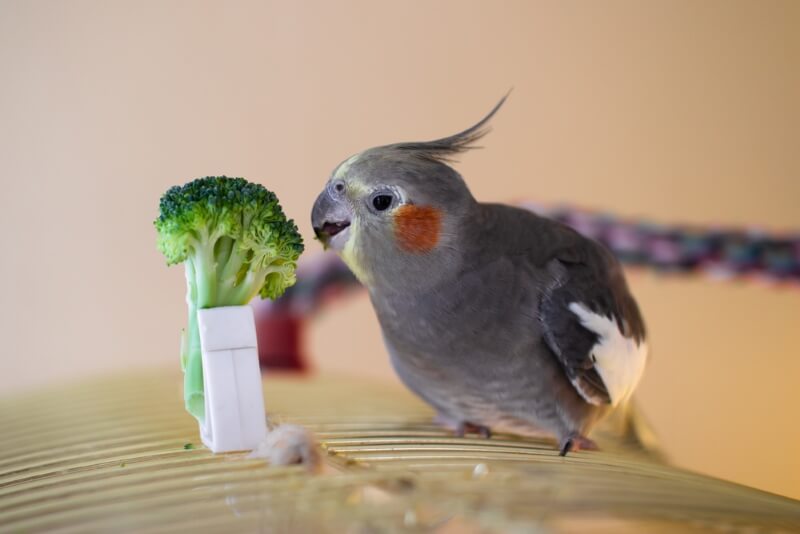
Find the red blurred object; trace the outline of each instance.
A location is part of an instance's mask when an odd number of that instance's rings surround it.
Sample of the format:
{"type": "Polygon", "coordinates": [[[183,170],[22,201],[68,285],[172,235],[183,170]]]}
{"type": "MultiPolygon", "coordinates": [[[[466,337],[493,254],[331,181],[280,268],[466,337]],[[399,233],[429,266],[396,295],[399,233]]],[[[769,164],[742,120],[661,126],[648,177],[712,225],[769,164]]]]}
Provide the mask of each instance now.
{"type": "Polygon", "coordinates": [[[303,317],[293,313],[285,306],[276,305],[269,302],[260,302],[253,305],[255,315],[257,336],[259,351],[259,360],[262,371],[268,369],[303,372],[308,371],[308,366],[302,352],[303,327],[304,321],[303,317]]]}
{"type": "Polygon", "coordinates": [[[344,294],[361,290],[361,286],[347,267],[336,255],[329,253],[305,259],[297,269],[297,284],[287,289],[285,294],[275,301],[255,299],[252,303],[254,311],[259,349],[259,360],[262,371],[272,369],[287,371],[308,372],[310,367],[304,353],[304,340],[305,328],[312,316],[333,301],[337,300],[344,294]]]}

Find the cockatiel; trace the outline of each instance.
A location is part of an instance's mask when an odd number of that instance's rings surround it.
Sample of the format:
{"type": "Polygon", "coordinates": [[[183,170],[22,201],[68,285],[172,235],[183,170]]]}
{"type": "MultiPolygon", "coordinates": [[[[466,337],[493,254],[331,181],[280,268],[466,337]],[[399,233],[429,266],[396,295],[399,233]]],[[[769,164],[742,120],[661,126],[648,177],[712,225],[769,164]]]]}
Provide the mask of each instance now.
{"type": "Polygon", "coordinates": [[[403,383],[438,411],[437,420],[461,434],[474,430],[489,438],[491,430],[555,436],[562,456],[572,450],[597,448],[587,435],[593,425],[613,408],[626,403],[641,378],[647,358],[644,321],[627,285],[620,264],[605,247],[561,224],[515,207],[477,202],[460,175],[448,164],[454,156],[474,147],[474,143],[487,133],[487,123],[504,102],[505,97],[485,118],[463,132],[434,141],[400,143],[368,149],[338,164],[312,209],[313,230],[325,246],[336,251],[368,289],[393,366],[403,383]]]}

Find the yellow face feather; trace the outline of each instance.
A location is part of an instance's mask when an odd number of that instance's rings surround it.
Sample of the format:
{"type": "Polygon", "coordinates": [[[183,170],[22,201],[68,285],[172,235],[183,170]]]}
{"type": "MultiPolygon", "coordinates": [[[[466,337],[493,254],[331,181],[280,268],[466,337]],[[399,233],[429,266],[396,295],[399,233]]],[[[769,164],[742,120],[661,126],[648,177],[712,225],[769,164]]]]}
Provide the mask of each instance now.
{"type": "Polygon", "coordinates": [[[357,242],[358,236],[358,219],[354,216],[349,228],[349,237],[342,250],[340,256],[361,283],[367,285],[369,280],[366,270],[362,267],[358,258],[357,242]]]}
{"type": "MultiPolygon", "coordinates": [[[[359,259],[359,252],[357,246],[358,241],[359,223],[357,214],[354,209],[348,230],[349,234],[348,239],[339,254],[342,259],[362,284],[368,284],[369,278],[359,259]]],[[[369,193],[369,189],[359,178],[357,174],[349,173],[350,167],[360,158],[360,153],[352,156],[343,162],[335,172],[334,178],[342,179],[346,179],[347,195],[348,199],[351,203],[369,193]]]]}
{"type": "MultiPolygon", "coordinates": [[[[359,228],[359,221],[354,209],[352,219],[350,223],[348,239],[339,255],[361,283],[366,285],[368,281],[366,270],[362,267],[358,257],[357,245],[359,228]]],[[[356,176],[351,176],[347,183],[347,195],[350,201],[353,202],[368,192],[368,188],[356,176]]],[[[338,176],[343,175],[358,158],[361,154],[356,154],[342,164],[336,174],[338,176]]]]}
{"type": "Polygon", "coordinates": [[[352,156],[342,163],[336,171],[334,178],[343,178],[347,173],[352,164],[356,162],[360,156],[360,153],[352,156]]]}

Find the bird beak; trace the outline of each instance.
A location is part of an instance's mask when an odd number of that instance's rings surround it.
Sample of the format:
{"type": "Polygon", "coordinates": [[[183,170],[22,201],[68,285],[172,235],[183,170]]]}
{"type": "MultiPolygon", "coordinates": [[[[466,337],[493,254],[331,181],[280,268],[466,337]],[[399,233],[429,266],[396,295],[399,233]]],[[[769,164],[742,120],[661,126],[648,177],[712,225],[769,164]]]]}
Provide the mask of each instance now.
{"type": "Polygon", "coordinates": [[[350,228],[352,217],[351,209],[346,198],[341,197],[333,198],[326,187],[318,197],[314,204],[311,215],[312,225],[317,238],[321,241],[326,248],[331,248],[337,251],[341,251],[349,238],[350,228]]]}

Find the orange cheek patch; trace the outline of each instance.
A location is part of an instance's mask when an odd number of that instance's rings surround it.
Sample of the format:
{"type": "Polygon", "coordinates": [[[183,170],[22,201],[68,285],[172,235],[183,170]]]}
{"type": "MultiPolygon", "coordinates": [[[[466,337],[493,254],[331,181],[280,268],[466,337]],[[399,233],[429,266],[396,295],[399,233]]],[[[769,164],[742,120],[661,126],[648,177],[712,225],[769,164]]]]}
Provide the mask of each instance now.
{"type": "Polygon", "coordinates": [[[432,250],[439,241],[442,216],[440,210],[433,207],[427,206],[403,205],[397,209],[394,215],[394,231],[400,247],[407,252],[423,253],[432,250]]]}

